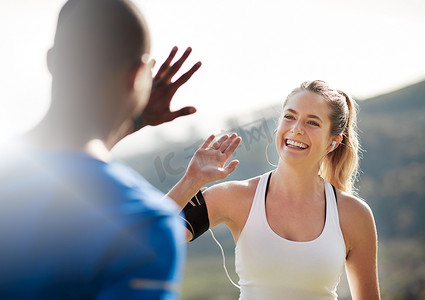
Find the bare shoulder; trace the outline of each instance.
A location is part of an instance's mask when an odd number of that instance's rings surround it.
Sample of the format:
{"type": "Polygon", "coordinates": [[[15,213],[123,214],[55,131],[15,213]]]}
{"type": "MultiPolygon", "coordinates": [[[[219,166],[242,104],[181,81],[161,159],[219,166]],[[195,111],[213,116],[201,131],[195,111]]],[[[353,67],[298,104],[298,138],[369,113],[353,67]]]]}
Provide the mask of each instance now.
{"type": "Polygon", "coordinates": [[[251,205],[253,200],[258,182],[260,177],[255,177],[250,179],[239,181],[231,181],[218,184],[211,187],[203,192],[204,197],[207,204],[208,212],[211,224],[213,226],[223,223],[227,225],[232,231],[238,231],[245,222],[250,210],[251,205]]]}
{"type": "Polygon", "coordinates": [[[349,219],[353,218],[357,219],[358,218],[370,218],[372,215],[372,211],[369,205],[363,200],[355,196],[348,193],[342,191],[338,191],[338,207],[340,212],[344,217],[349,219]]]}
{"type": "Polygon", "coordinates": [[[341,228],[343,232],[346,243],[351,248],[355,242],[359,242],[374,239],[376,239],[376,227],[372,211],[369,205],[363,200],[353,195],[340,191],[337,192],[338,204],[338,210],[341,228]]]}
{"type": "Polygon", "coordinates": [[[236,181],[230,181],[221,183],[213,186],[207,189],[203,194],[207,197],[226,199],[244,198],[248,196],[253,196],[260,177],[255,177],[246,180],[236,181]]]}

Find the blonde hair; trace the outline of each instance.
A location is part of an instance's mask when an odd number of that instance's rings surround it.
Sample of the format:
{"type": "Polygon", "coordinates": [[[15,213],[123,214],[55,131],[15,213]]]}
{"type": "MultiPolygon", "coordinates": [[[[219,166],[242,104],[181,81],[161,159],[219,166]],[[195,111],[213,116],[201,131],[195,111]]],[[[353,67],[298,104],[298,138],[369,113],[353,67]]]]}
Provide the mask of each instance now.
{"type": "Polygon", "coordinates": [[[357,105],[354,100],[342,91],[331,88],[328,83],[319,80],[304,82],[289,94],[285,102],[295,94],[306,91],[321,95],[326,101],[330,109],[330,114],[329,116],[331,124],[330,135],[335,136],[341,135],[343,139],[337,148],[326,155],[321,165],[319,174],[326,180],[339,189],[346,192],[354,193],[354,184],[358,176],[359,160],[359,143],[357,129],[357,105]]]}

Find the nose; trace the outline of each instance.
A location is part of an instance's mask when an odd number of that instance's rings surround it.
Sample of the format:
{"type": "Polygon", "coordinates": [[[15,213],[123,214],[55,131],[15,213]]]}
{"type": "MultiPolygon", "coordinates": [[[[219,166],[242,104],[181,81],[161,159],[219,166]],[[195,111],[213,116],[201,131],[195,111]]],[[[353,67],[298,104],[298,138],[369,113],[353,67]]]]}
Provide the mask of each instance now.
{"type": "Polygon", "coordinates": [[[303,135],[304,133],[304,129],[303,131],[302,124],[299,122],[301,121],[298,121],[294,123],[291,129],[291,131],[294,135],[298,134],[303,135]]]}

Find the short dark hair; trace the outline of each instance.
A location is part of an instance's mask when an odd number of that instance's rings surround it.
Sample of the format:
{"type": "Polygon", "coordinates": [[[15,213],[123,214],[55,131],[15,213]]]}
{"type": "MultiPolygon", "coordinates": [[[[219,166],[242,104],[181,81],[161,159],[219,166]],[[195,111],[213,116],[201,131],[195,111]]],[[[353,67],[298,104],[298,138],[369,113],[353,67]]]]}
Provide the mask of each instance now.
{"type": "Polygon", "coordinates": [[[150,51],[150,41],[149,32],[145,21],[138,9],[129,0],[68,0],[60,12],[52,52],[55,58],[55,62],[61,73],[66,72],[80,73],[88,71],[97,73],[91,75],[104,74],[123,64],[140,62],[142,55],[150,51]]]}

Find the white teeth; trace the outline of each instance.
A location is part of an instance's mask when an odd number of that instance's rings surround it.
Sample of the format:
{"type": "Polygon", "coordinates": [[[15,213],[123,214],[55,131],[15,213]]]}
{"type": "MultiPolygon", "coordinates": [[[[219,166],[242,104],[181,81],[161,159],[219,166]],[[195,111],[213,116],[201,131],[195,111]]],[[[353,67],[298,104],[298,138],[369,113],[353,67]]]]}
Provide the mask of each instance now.
{"type": "Polygon", "coordinates": [[[287,143],[289,145],[290,145],[300,148],[304,149],[308,147],[307,145],[296,141],[290,140],[288,138],[287,143]]]}

